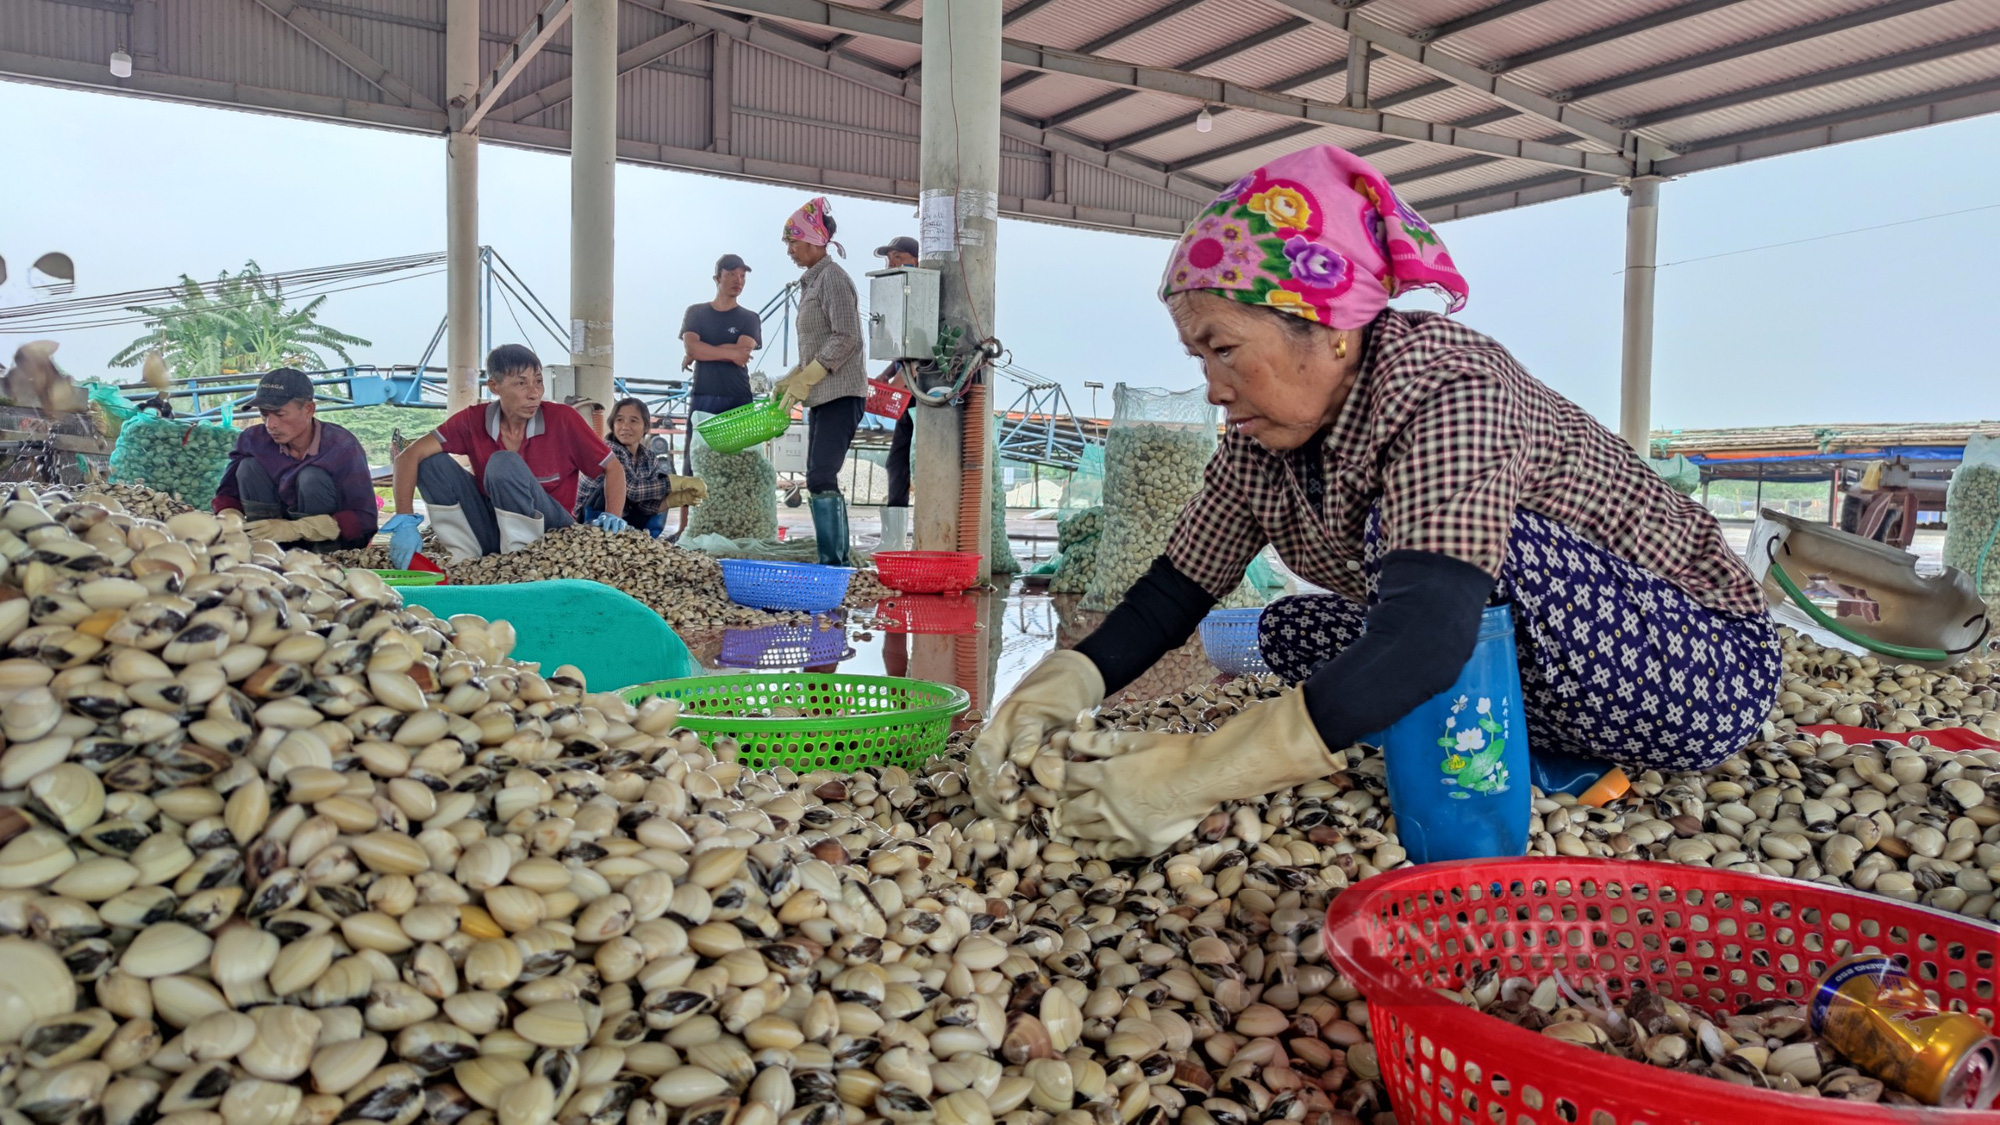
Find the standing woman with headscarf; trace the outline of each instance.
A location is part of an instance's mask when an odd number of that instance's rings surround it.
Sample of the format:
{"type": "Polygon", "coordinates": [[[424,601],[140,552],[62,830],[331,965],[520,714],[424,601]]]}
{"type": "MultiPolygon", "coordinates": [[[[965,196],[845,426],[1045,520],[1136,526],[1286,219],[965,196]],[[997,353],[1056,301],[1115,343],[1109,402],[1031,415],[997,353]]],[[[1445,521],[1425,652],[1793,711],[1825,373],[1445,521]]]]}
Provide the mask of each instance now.
{"type": "MultiPolygon", "coordinates": [[[[1039,744],[1180,645],[1268,543],[1298,576],[1335,593],[1280,599],[1262,616],[1261,653],[1273,671],[1299,686],[1203,735],[1111,734],[1106,761],[1069,765],[1061,813],[1069,834],[1104,841],[1107,858],[1153,855],[1188,835],[1217,802],[1255,797],[1332,773],[1330,751],[1387,728],[1451,685],[1474,651],[1484,607],[1508,603],[1515,623],[1529,745],[1662,770],[1706,769],[1749,742],[1777,696],[1782,651],[1758,588],[1708,512],[1672,490],[1631,448],[1580,408],[1532,378],[1501,345],[1441,315],[1388,309],[1388,298],[1415,286],[1441,290],[1455,313],[1468,290],[1434,230],[1361,158],[1327,145],[1287,155],[1229,187],[1189,227],[1171,257],[1160,293],[1230,428],[1163,554],[1090,638],[1043,661],[1000,706],[971,753],[969,780],[983,815],[999,815],[1012,797],[997,779],[1010,754],[1039,744]]],[[[1480,731],[1462,731],[1457,752],[1477,752],[1480,731]]]]}
{"type": "Polygon", "coordinates": [[[847,507],[838,486],[838,475],[864,412],[867,383],[862,352],[862,330],[855,285],[847,273],[828,256],[829,245],[844,257],[844,249],[832,239],[838,228],[824,197],[814,197],[787,220],[783,236],[788,255],[804,272],[800,282],[798,323],[801,363],[778,386],[788,403],[803,402],[808,410],[807,487],[821,565],[847,566],[850,555],[847,507]]]}

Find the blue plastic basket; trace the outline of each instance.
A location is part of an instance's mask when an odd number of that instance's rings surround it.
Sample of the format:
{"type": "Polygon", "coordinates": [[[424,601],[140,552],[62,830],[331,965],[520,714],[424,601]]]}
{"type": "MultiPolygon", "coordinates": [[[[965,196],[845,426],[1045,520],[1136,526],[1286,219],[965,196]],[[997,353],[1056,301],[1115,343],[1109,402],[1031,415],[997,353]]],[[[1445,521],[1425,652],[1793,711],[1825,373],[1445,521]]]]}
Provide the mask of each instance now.
{"type": "Polygon", "coordinates": [[[746,606],[768,610],[818,613],[838,608],[843,602],[854,571],[850,569],[811,564],[742,559],[721,559],[720,563],[726,591],[733,602],[746,606]]]}
{"type": "Polygon", "coordinates": [[[1220,671],[1240,676],[1268,674],[1270,670],[1262,657],[1259,639],[1259,629],[1263,608],[1217,610],[1210,612],[1201,623],[1200,633],[1204,649],[1210,662],[1220,671]]]}
{"type": "Polygon", "coordinates": [[[725,631],[717,662],[723,666],[760,670],[789,670],[833,664],[853,657],[854,649],[848,646],[845,628],[837,625],[822,630],[815,624],[800,625],[777,625],[754,629],[725,631]]]}

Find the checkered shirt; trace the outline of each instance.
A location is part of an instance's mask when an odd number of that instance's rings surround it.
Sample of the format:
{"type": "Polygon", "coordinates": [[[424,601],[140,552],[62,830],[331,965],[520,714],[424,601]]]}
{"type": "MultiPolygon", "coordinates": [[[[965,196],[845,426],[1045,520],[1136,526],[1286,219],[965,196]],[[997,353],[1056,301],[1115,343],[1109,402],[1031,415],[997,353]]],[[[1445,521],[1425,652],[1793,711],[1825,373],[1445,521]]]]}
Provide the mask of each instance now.
{"type": "Polygon", "coordinates": [[[1619,438],[1577,406],[1532,377],[1498,343],[1441,315],[1390,310],[1371,323],[1356,384],[1325,438],[1316,482],[1309,457],[1272,452],[1248,438],[1229,433],[1207,468],[1202,488],[1186,505],[1165,553],[1176,568],[1219,598],[1234,590],[1255,554],[1268,543],[1300,578],[1358,601],[1366,600],[1361,548],[1370,511],[1379,508],[1382,550],[1416,550],[1448,555],[1500,575],[1516,508],[1537,512],[1597,541],[1616,555],[1673,583],[1706,606],[1734,614],[1763,614],[1765,600],[1708,511],[1675,492],[1619,438]]]}
{"type": "Polygon", "coordinates": [[[844,397],[864,396],[868,393],[866,369],[862,353],[863,339],[857,292],[852,278],[828,256],[805,271],[802,277],[797,321],[800,363],[817,358],[829,373],[808,394],[804,405],[814,408],[844,397]]]}
{"type": "MultiPolygon", "coordinates": [[[[637,454],[615,440],[608,442],[611,452],[620,462],[626,474],[626,502],[628,509],[635,507],[645,511],[657,512],[658,502],[671,492],[672,483],[667,471],[660,467],[658,460],[644,445],[637,454]]],[[[578,506],[602,507],[604,492],[603,478],[585,478],[579,486],[578,506]]]]}

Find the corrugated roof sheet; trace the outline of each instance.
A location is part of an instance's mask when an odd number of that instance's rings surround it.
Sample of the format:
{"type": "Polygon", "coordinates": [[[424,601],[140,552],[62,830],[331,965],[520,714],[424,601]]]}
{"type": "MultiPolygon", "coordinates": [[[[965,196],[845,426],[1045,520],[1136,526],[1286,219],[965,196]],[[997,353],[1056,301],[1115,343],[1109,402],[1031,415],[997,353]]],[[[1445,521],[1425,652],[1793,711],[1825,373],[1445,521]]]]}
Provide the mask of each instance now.
{"type": "MultiPolygon", "coordinates": [[[[1264,0],[1001,0],[1010,41],[1148,67],[1191,69],[1235,87],[1204,134],[1191,125],[1198,102],[1160,89],[1153,75],[1038,73],[1008,62],[1006,193],[1031,215],[1160,231],[1192,212],[1206,192],[1280,153],[1322,142],[1370,151],[1382,170],[1451,217],[1605,189],[1640,156],[1673,174],[2000,109],[2000,0],[1541,0],[1486,19],[1504,0],[1371,0],[1359,4],[1264,0]],[[1345,113],[1349,26],[1376,42],[1368,92],[1386,121],[1345,113]],[[1245,107],[1261,93],[1281,94],[1270,111],[1245,107]],[[1511,144],[1555,140],[1570,150],[1511,144]]],[[[897,23],[859,33],[797,21],[801,9],[775,0],[692,0],[708,7],[696,24],[750,40],[737,65],[734,154],[712,148],[708,39],[697,39],[621,81],[621,138],[645,146],[646,159],[679,167],[894,196],[911,191],[917,111],[904,80],[920,62],[920,0],[832,0],[894,13],[897,23]]],[[[435,110],[411,109],[256,4],[163,3],[158,67],[121,86],[102,75],[102,58],[125,38],[124,16],[97,3],[0,0],[0,49],[18,77],[433,131],[435,110]]],[[[444,0],[299,0],[421,98],[441,103],[444,0]]],[[[544,0],[482,0],[482,57],[491,65],[544,0]]],[[[523,68],[509,96],[521,97],[569,75],[568,28],[523,68]]],[[[681,25],[651,0],[621,6],[620,48],[630,48],[681,25]]],[[[561,105],[496,138],[559,148],[568,108],[561,105]]]]}

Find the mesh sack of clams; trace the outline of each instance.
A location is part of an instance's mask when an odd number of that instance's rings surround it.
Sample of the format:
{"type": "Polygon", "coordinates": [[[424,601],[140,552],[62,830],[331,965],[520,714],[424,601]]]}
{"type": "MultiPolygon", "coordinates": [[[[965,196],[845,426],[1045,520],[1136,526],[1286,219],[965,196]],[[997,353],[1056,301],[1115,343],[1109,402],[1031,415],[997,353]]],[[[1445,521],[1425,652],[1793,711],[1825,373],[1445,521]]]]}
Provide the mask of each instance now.
{"type": "Polygon", "coordinates": [[[1051,579],[1049,588],[1051,593],[1072,595],[1081,594],[1087,589],[1095,572],[1100,537],[1092,535],[1060,553],[1057,569],[1051,579]]]}
{"type": "MultiPolygon", "coordinates": [[[[1110,611],[1166,547],[1184,506],[1200,489],[1205,469],[1218,444],[1215,408],[1207,403],[1203,387],[1177,393],[1120,384],[1114,389],[1115,412],[1106,443],[1103,493],[1104,531],[1083,603],[1087,608],[1110,611]]],[[[1229,609],[1263,604],[1262,594],[1241,582],[1222,604],[1229,609]]]]}
{"type": "Polygon", "coordinates": [[[1943,550],[1944,565],[1959,569],[1976,580],[1979,595],[1987,601],[1989,617],[2000,604],[2000,559],[1994,558],[1995,527],[2000,521],[2000,439],[1977,435],[1969,437],[1962,463],[1952,476],[1947,497],[1947,530],[1943,550]]]}
{"type": "Polygon", "coordinates": [[[691,539],[706,535],[720,535],[731,540],[768,540],[776,537],[776,474],[769,461],[755,448],[738,453],[721,453],[696,440],[691,455],[693,474],[708,485],[707,499],[692,510],[684,538],[691,539]]]}
{"type": "Polygon", "coordinates": [[[214,497],[239,434],[231,425],[181,422],[142,412],[124,420],[108,462],[112,481],[143,485],[158,491],[174,494],[195,508],[206,508],[214,497]]]}
{"type": "Polygon", "coordinates": [[[1012,551],[1007,532],[1006,522],[1007,516],[1006,497],[997,449],[992,433],[989,429],[988,450],[989,463],[992,467],[990,550],[991,572],[999,576],[1019,574],[1022,568],[1012,551]]]}

